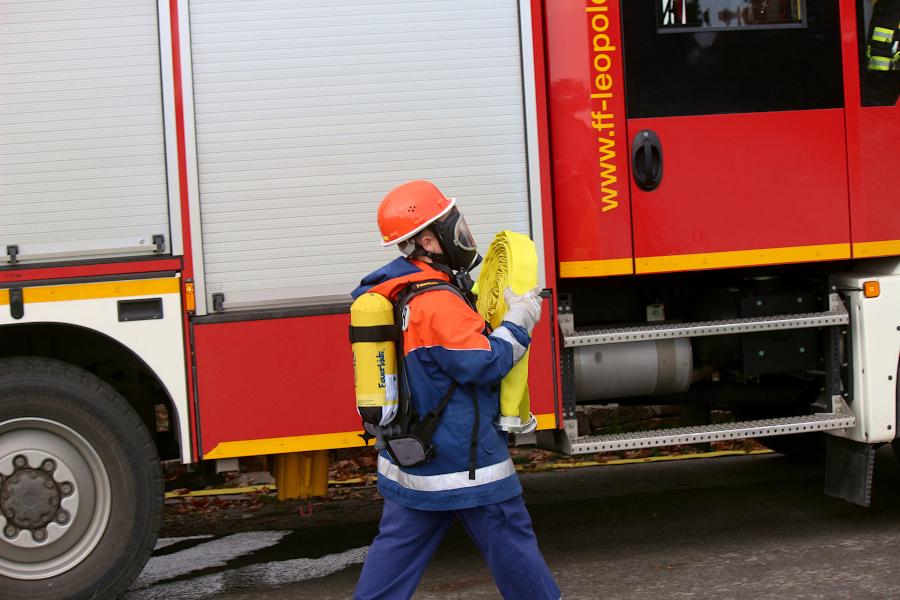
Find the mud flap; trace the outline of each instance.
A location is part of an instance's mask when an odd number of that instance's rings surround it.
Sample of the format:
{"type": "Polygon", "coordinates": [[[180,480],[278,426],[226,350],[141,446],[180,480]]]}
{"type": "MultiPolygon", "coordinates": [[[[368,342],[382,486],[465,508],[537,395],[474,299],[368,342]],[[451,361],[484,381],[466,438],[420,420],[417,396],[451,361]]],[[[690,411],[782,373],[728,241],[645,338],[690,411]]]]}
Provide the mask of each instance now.
{"type": "Polygon", "coordinates": [[[825,484],[825,493],[830,496],[842,499],[867,508],[870,504],[876,445],[857,442],[828,435],[827,442],[827,450],[825,484]]]}

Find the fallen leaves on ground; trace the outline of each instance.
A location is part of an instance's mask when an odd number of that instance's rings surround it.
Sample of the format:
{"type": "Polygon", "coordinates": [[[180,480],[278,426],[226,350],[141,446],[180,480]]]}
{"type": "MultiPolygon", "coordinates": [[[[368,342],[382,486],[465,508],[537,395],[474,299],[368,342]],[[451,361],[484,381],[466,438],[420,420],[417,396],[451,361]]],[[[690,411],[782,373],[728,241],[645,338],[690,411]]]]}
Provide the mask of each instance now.
{"type": "MultiPolygon", "coordinates": [[[[300,500],[278,501],[274,491],[253,491],[231,495],[187,496],[191,489],[181,488],[174,490],[183,495],[165,500],[164,532],[168,535],[188,535],[192,532],[206,531],[217,526],[229,531],[239,524],[247,527],[292,515],[302,519],[310,509],[319,518],[333,514],[335,519],[343,519],[342,511],[379,501],[380,496],[377,491],[377,453],[372,447],[333,451],[328,475],[330,484],[326,496],[300,500]]],[[[757,441],[750,439],[711,443],[707,445],[681,446],[635,450],[611,453],[570,456],[531,447],[510,448],[511,457],[520,473],[570,468],[588,463],[604,463],[624,459],[650,459],[654,457],[699,454],[712,451],[734,451],[749,452],[764,449],[757,441]]],[[[235,487],[234,480],[203,487],[207,489],[235,487]]]]}

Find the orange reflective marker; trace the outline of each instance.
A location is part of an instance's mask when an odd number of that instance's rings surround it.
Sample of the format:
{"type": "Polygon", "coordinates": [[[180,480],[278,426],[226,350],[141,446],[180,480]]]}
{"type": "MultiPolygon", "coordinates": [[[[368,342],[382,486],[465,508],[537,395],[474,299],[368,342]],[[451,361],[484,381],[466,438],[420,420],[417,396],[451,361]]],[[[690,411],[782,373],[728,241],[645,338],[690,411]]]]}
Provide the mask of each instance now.
{"type": "Polygon", "coordinates": [[[195,290],[193,282],[185,282],[184,287],[184,296],[185,310],[188,312],[194,312],[196,308],[195,297],[195,290]]]}
{"type": "Polygon", "coordinates": [[[877,281],[868,281],[864,283],[863,291],[866,298],[874,298],[880,296],[880,283],[877,281]]]}

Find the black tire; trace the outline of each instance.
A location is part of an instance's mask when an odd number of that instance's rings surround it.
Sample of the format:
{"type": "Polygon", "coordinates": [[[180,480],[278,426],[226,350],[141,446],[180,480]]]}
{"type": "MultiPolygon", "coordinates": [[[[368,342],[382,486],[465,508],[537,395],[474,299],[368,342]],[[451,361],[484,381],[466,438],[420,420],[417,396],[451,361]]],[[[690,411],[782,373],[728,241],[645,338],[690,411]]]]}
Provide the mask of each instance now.
{"type": "MultiPolygon", "coordinates": [[[[59,513],[72,506],[72,514],[64,529],[52,522],[44,526],[45,543],[37,549],[22,549],[23,536],[34,537],[36,529],[19,529],[17,537],[9,538],[4,530],[11,522],[4,516],[0,520],[6,526],[0,530],[0,588],[4,599],[115,598],[125,591],[142,569],[154,548],[161,517],[163,483],[159,459],[152,438],[135,411],[113,388],[87,371],[59,361],[37,358],[0,359],[0,471],[16,467],[12,457],[22,446],[17,465],[26,469],[23,475],[44,477],[43,484],[52,490],[52,483],[31,463],[42,460],[40,453],[26,448],[58,448],[59,463],[44,461],[57,484],[59,513]],[[62,479],[75,478],[75,486],[66,486],[62,479]]],[[[14,479],[10,473],[1,473],[6,476],[5,490],[25,496],[26,484],[9,487],[14,479]]],[[[68,517],[57,515],[61,522],[68,517]]]]}

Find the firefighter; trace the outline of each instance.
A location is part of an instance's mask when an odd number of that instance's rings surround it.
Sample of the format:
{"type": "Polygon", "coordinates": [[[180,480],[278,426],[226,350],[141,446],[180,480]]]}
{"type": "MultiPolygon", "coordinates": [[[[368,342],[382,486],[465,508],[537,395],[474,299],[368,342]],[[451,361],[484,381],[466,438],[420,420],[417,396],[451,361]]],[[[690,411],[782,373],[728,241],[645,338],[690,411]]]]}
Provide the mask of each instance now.
{"type": "Polygon", "coordinates": [[[900,70],[900,0],[878,0],[874,6],[872,18],[867,41],[867,68],[871,71],[893,71],[900,70]]]}
{"type": "MultiPolygon", "coordinates": [[[[451,395],[432,438],[436,452],[432,459],[413,467],[399,467],[384,450],[378,456],[378,488],[384,499],[383,517],[361,573],[354,597],[359,600],[411,598],[426,566],[453,520],[459,519],[487,561],[503,598],[557,600],[561,594],[538,548],[515,469],[508,452],[506,438],[493,427],[499,413],[499,383],[529,346],[531,333],[540,316],[541,297],[534,291],[519,296],[506,292],[509,310],[502,325],[486,336],[484,320],[461,295],[445,288],[413,297],[404,316],[403,348],[407,383],[413,408],[419,416],[435,409],[449,389],[451,395]]],[[[398,245],[403,255],[365,277],[353,297],[372,290],[393,300],[409,282],[439,279],[465,286],[469,272],[480,260],[473,237],[456,205],[428,181],[410,181],[391,191],[379,205],[378,220],[383,246],[398,245]]]]}
{"type": "Polygon", "coordinates": [[[878,0],[874,5],[866,41],[865,68],[862,77],[863,106],[890,106],[896,103],[900,89],[900,0],[878,0]]]}

